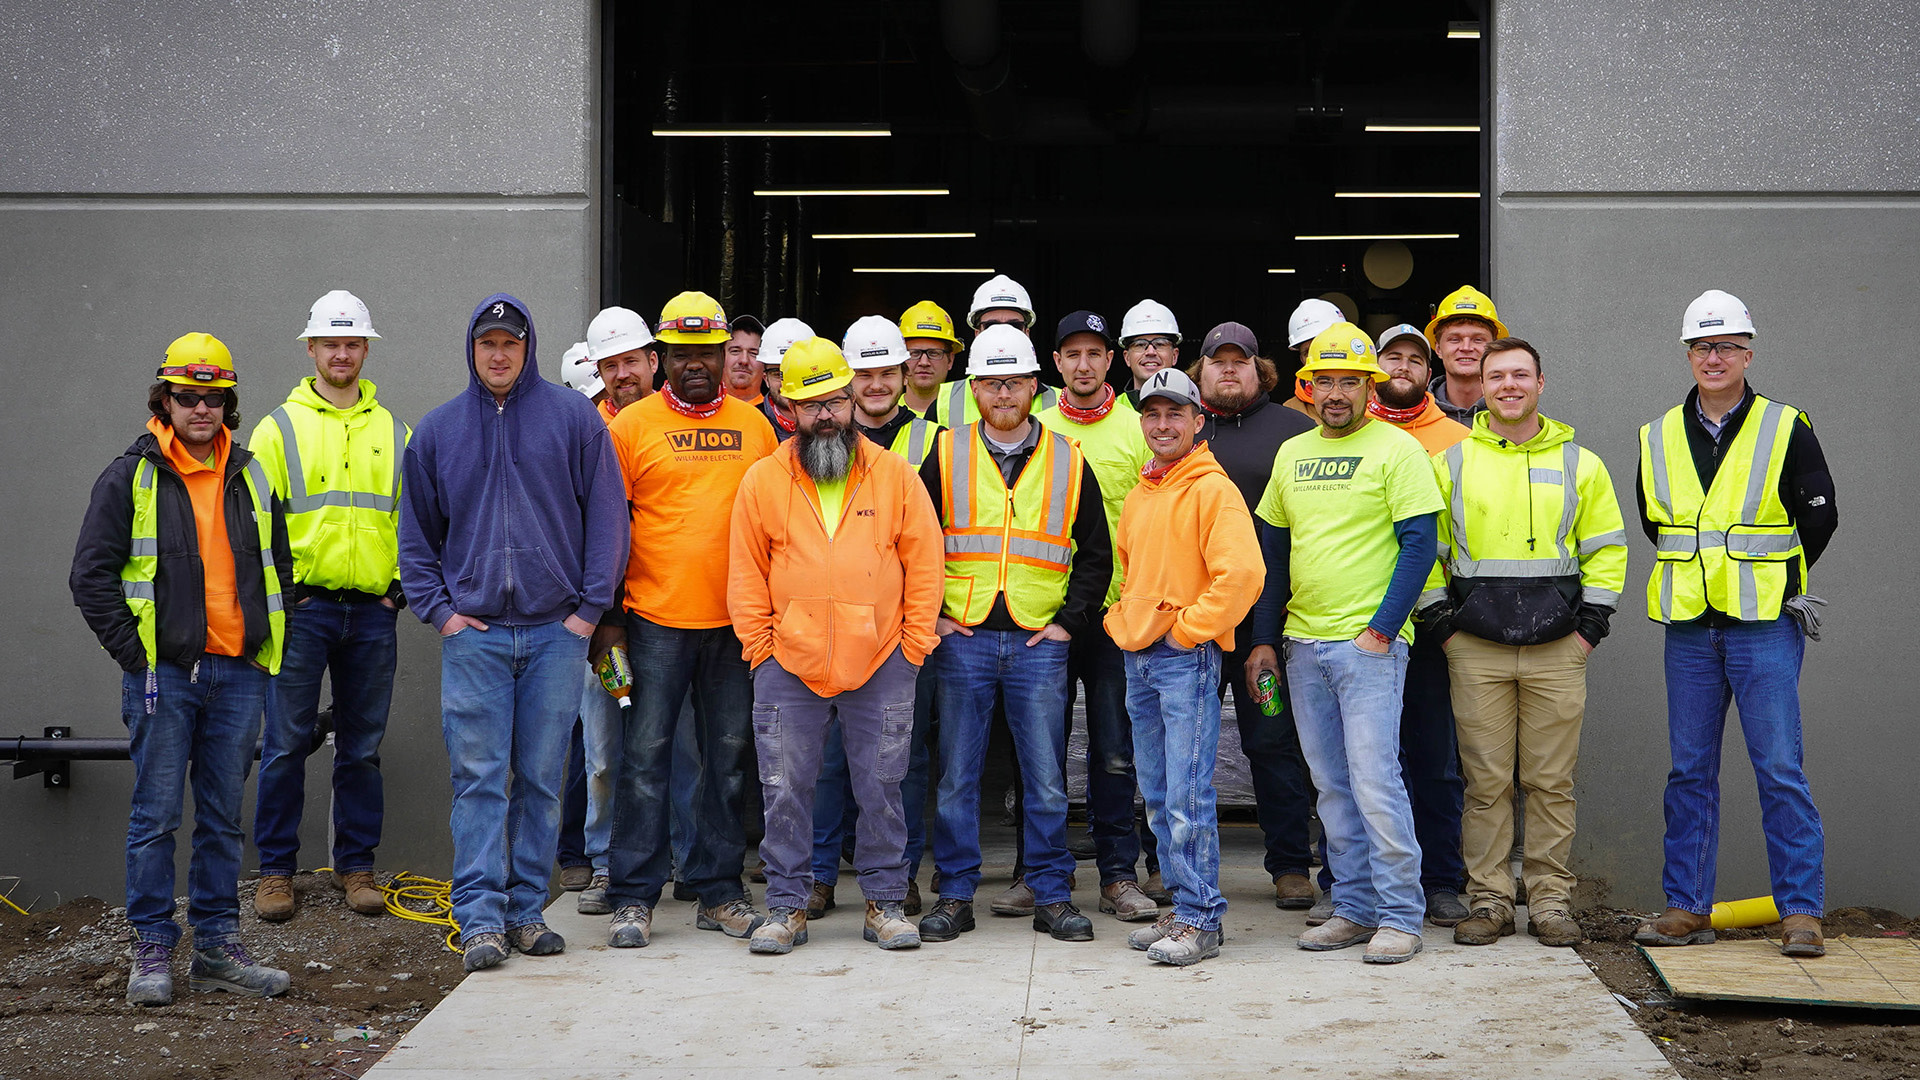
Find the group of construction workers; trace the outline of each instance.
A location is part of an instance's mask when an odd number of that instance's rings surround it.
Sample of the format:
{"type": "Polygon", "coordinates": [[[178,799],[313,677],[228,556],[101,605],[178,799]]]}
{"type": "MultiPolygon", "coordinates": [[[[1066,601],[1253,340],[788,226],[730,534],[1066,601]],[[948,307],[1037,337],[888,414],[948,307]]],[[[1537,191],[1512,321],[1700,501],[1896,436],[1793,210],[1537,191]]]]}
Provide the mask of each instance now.
{"type": "MultiPolygon", "coordinates": [[[[292,918],[307,758],[317,747],[321,675],[332,685],[333,877],[355,912],[385,910],[373,863],[383,824],[379,751],[394,686],[396,617],[403,606],[442,634],[441,714],[452,788],[452,911],[468,971],[565,948],[544,919],[554,865],[617,949],[648,946],[664,890],[696,903],[696,926],[788,954],[832,908],[843,849],[859,878],[865,940],[895,951],[975,930],[983,778],[995,729],[1005,727],[1015,766],[1016,878],[989,906],[1063,942],[1094,939],[1094,921],[1075,903],[1066,770],[1073,701],[1083,697],[1088,746],[1086,807],[1102,913],[1135,924],[1127,944],[1176,967],[1219,955],[1225,907],[1213,773],[1230,690],[1277,907],[1306,911],[1303,950],[1362,947],[1365,962],[1395,965],[1421,952],[1423,921],[1479,946],[1516,932],[1515,794],[1523,791],[1526,930],[1546,946],[1583,940],[1572,910],[1573,791],[1589,661],[1626,589],[1627,533],[1607,465],[1543,412],[1544,358],[1471,286],[1444,297],[1428,322],[1369,335],[1327,300],[1299,304],[1278,364],[1243,323],[1214,325],[1190,357],[1173,311],[1143,299],[1119,323],[1079,310],[1054,324],[1047,386],[1035,307],[1022,285],[999,274],[978,287],[961,328],[932,300],[825,337],[797,319],[732,318],[704,292],[675,295],[653,323],[624,306],[600,311],[550,381],[538,366],[532,313],[512,295],[488,296],[462,327],[467,388],[408,429],[361,374],[376,334],[366,304],[344,290],[319,298],[300,337],[315,369],[238,444],[238,374],[226,345],[202,332],[173,341],[150,387],[148,428],[94,485],[69,579],[76,604],[120,668],[135,776],[126,852],[132,1003],[172,1001],[174,835],[190,783],[196,820],[188,886],[192,988],[268,996],[287,990],[288,974],[255,961],[238,933],[243,789],[264,716],[254,910],[267,921],[292,918]],[[758,865],[747,866],[749,773],[764,805],[758,865]],[[933,903],[918,889],[930,835],[933,903]],[[748,873],[766,878],[764,910],[747,893],[748,873]]],[[[1754,321],[1737,297],[1710,289],[1685,309],[1680,341],[1696,387],[1640,433],[1639,511],[1655,553],[1646,611],[1664,626],[1671,760],[1666,797],[1665,912],[1635,934],[1646,945],[1711,942],[1721,731],[1735,702],[1759,784],[1784,953],[1821,955],[1821,830],[1802,766],[1797,672],[1820,621],[1806,578],[1836,527],[1833,485],[1807,416],[1750,388],[1754,321]]]]}

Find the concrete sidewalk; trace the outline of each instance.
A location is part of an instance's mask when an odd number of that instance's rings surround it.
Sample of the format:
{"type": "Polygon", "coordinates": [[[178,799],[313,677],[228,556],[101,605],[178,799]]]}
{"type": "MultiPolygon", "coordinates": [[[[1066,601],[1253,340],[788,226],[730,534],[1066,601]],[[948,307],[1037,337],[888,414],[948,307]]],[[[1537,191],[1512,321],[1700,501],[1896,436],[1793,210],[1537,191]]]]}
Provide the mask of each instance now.
{"type": "Polygon", "coordinates": [[[1274,909],[1252,829],[1226,829],[1227,941],[1220,956],[1184,970],[1152,964],[1124,943],[1126,925],[1097,914],[1091,863],[1082,863],[1078,900],[1095,920],[1096,942],[1063,944],[1032,930],[1030,920],[989,916],[984,901],[1004,887],[1005,871],[981,885],[979,929],[952,942],[887,954],[861,940],[862,906],[850,873],[841,880],[842,906],[809,926],[810,942],[784,957],[752,955],[744,942],[694,929],[691,904],[667,902],[658,911],[649,948],[613,951],[604,945],[606,919],[575,915],[572,893],[558,900],[548,915],[570,945],[561,957],[512,959],[501,968],[470,976],[368,1075],[387,1080],[465,1077],[588,1078],[767,1076],[829,1072],[836,1077],[1090,1078],[1146,1074],[1169,1076],[1453,1077],[1606,1080],[1678,1076],[1573,950],[1543,948],[1523,933],[1486,948],[1455,946],[1448,930],[1428,928],[1425,952],[1404,966],[1363,965],[1359,948],[1315,955],[1295,947],[1304,914],[1274,909]]]}

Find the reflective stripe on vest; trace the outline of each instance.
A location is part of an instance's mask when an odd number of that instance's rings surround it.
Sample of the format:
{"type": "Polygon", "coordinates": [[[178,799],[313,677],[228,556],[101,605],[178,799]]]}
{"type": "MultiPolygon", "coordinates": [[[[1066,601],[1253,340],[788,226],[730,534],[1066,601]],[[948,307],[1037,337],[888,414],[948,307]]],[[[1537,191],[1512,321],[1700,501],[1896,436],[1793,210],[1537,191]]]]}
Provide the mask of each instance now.
{"type": "Polygon", "coordinates": [[[943,474],[942,511],[946,561],[945,614],[966,626],[977,625],[991,612],[996,594],[1005,593],[1009,612],[1017,624],[1036,630],[1046,625],[1064,602],[1072,555],[1072,530],[1077,513],[1084,460],[1078,448],[1066,437],[1042,427],[1039,441],[1010,492],[996,463],[972,424],[939,433],[935,443],[943,474]]]}
{"type": "Polygon", "coordinates": [[[1684,403],[1641,429],[1642,483],[1649,518],[1656,526],[1656,563],[1648,584],[1648,617],[1664,623],[1689,621],[1705,613],[1708,607],[1751,623],[1778,619],[1787,584],[1787,564],[1796,562],[1803,589],[1807,570],[1801,541],[1778,491],[1793,424],[1801,421],[1799,411],[1757,395],[1707,491],[1702,492],[1687,438],[1684,403]]]}
{"type": "MultiPolygon", "coordinates": [[[[1575,526],[1578,510],[1577,469],[1580,448],[1572,442],[1563,444],[1561,469],[1529,468],[1529,484],[1555,484],[1562,489],[1562,513],[1554,536],[1555,554],[1535,559],[1472,559],[1467,532],[1466,503],[1463,480],[1466,440],[1445,450],[1451,485],[1450,511],[1453,545],[1447,556],[1448,570],[1456,577],[1554,578],[1580,574],[1579,554],[1596,545],[1591,541],[1580,547],[1578,552],[1569,550],[1568,540],[1575,526]]],[[[1617,533],[1618,542],[1624,542],[1624,533],[1617,533]]],[[[1531,506],[1532,490],[1526,496],[1531,506]]]]}
{"type": "Polygon", "coordinates": [[[923,418],[916,417],[899,432],[889,449],[905,457],[909,465],[918,469],[934,445],[934,437],[939,431],[939,426],[923,418]]]}
{"type": "Polygon", "coordinates": [[[368,509],[383,513],[392,513],[397,507],[397,493],[400,487],[406,437],[405,426],[397,417],[393,417],[392,442],[388,449],[393,464],[389,486],[385,492],[371,491],[330,490],[323,487],[316,475],[311,483],[303,465],[293,420],[283,404],[269,415],[281,432],[288,482],[286,512],[290,515],[309,512],[328,506],[345,506],[368,509]]]}

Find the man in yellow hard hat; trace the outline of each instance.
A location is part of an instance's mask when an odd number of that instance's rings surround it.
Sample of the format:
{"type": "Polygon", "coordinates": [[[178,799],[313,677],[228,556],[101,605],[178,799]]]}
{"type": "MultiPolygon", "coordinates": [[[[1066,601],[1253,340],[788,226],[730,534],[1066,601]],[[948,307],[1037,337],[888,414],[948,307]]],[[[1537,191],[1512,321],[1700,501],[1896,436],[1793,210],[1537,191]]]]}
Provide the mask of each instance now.
{"type": "Polygon", "coordinates": [[[751,951],[779,954],[805,943],[814,831],[813,800],[830,724],[837,723],[860,815],[854,859],[867,904],[863,936],[883,949],[916,948],[921,940],[902,909],[907,887],[906,828],[899,792],[908,763],[917,672],[936,645],[944,556],[940,528],[920,478],[902,458],[861,435],[855,424],[848,363],[831,341],[813,336],[792,345],[782,360],[783,394],[792,404],[799,427],[794,438],[747,469],[732,507],[728,607],[753,677],[754,723],[766,808],[766,834],[761,849],[768,877],[768,919],[752,932],[751,951]]]}
{"type": "Polygon", "coordinates": [[[240,940],[238,882],[243,843],[242,802],[269,681],[282,665],[285,599],[293,585],[293,563],[282,502],[256,459],[229,436],[239,422],[236,372],[228,347],[207,333],[189,333],[173,341],[148,393],[148,429],[96,480],[74,554],[69,587],[83,617],[122,672],[123,721],[130,732],[134,779],[127,839],[127,917],[135,938],[126,1000],[140,1006],[172,1002],[171,954],[177,942],[174,841],[189,784],[193,795],[194,829],[188,917],[194,933],[191,988],[273,997],[288,990],[289,974],[254,962],[240,940]]]}
{"type": "Polygon", "coordinates": [[[666,346],[666,384],[659,392],[621,411],[610,425],[631,505],[631,548],[624,593],[630,654],[637,673],[621,751],[609,859],[610,946],[642,947],[650,943],[652,914],[670,872],[669,775],[673,747],[682,724],[692,724],[698,738],[701,775],[693,843],[681,878],[698,896],[697,926],[745,939],[764,920],[748,898],[742,877],[746,841],[742,824],[748,743],[752,737],[752,687],[727,607],[727,514],[747,468],[776,449],[774,432],[757,409],[724,391],[724,349],[731,337],[725,312],[709,294],[689,291],[666,303],[653,336],[666,346]],[[690,689],[694,712],[682,712],[690,689]]]}
{"type": "Polygon", "coordinates": [[[1442,371],[1434,377],[1430,387],[1436,405],[1450,418],[1470,427],[1474,414],[1485,409],[1481,392],[1480,363],[1491,341],[1508,336],[1507,327],[1500,319],[1492,299],[1472,286],[1462,286],[1443,299],[1426,327],[1426,338],[1441,361],[1442,371]]]}
{"type": "Polygon", "coordinates": [[[1355,325],[1341,321],[1316,336],[1300,374],[1310,380],[1322,427],[1284,442],[1256,516],[1266,523],[1262,541],[1269,578],[1255,613],[1256,645],[1248,665],[1258,671],[1276,667],[1275,643],[1283,643],[1296,731],[1316,785],[1334,878],[1334,917],[1300,936],[1300,948],[1319,951],[1367,943],[1366,962],[1399,964],[1420,951],[1425,902],[1420,885],[1420,853],[1399,760],[1399,729],[1413,609],[1429,579],[1436,580],[1437,512],[1444,507],[1427,456],[1413,437],[1388,424],[1374,422],[1365,409],[1375,383],[1388,378],[1375,362],[1372,341],[1355,325]]]}
{"type": "Polygon", "coordinates": [[[946,310],[932,300],[923,300],[907,308],[898,321],[908,354],[906,386],[902,398],[903,405],[924,418],[938,422],[934,412],[942,386],[947,380],[955,356],[966,348],[956,335],[953,320],[946,310]]]}

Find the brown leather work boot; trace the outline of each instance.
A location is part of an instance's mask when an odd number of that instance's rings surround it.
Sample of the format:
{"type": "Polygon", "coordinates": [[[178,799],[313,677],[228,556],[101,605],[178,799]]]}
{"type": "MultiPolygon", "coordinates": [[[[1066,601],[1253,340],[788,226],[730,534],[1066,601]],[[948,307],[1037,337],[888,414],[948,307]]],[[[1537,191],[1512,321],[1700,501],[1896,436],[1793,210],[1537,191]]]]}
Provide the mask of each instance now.
{"type": "Polygon", "coordinates": [[[1305,873],[1287,873],[1274,878],[1275,903],[1278,908],[1286,910],[1306,910],[1314,904],[1314,887],[1305,873]]]}
{"type": "Polygon", "coordinates": [[[348,906],[357,913],[365,915],[380,915],[386,913],[386,895],[376,886],[374,873],[368,870],[350,872],[343,875],[336,872],[333,876],[335,883],[345,891],[348,906]]]}
{"type": "Polygon", "coordinates": [[[836,906],[834,885],[813,880],[805,907],[806,917],[810,920],[816,920],[821,918],[836,906]]]}
{"type": "Polygon", "coordinates": [[[1814,958],[1825,955],[1821,920],[1811,915],[1793,914],[1782,919],[1781,953],[1790,957],[1814,958]]]}
{"type": "Polygon", "coordinates": [[[1121,921],[1135,922],[1156,920],[1160,914],[1158,905],[1142,891],[1136,880],[1126,879],[1102,887],[1099,908],[1101,912],[1115,915],[1121,921]]]}
{"type": "Polygon", "coordinates": [[[910,916],[918,916],[922,911],[922,897],[916,880],[908,880],[907,894],[902,906],[903,914],[910,916]]]}
{"type": "Polygon", "coordinates": [[[1665,946],[1680,946],[1711,943],[1716,940],[1709,916],[1690,912],[1669,906],[1660,917],[1644,923],[1635,931],[1634,941],[1642,945],[1665,946]]]}
{"type": "Polygon", "coordinates": [[[295,914],[295,899],[290,876],[271,875],[260,878],[257,884],[254,902],[255,911],[262,920],[276,922],[289,920],[295,914]]]}
{"type": "Polygon", "coordinates": [[[921,946],[921,940],[917,927],[906,919],[901,901],[867,901],[863,932],[864,940],[874,943],[884,950],[912,949],[921,946]]]}
{"type": "Polygon", "coordinates": [[[1516,931],[1515,923],[1511,914],[1503,915],[1488,907],[1475,907],[1467,918],[1454,926],[1453,938],[1456,944],[1473,945],[1488,945],[1496,943],[1501,937],[1513,935],[1516,931]]]}

